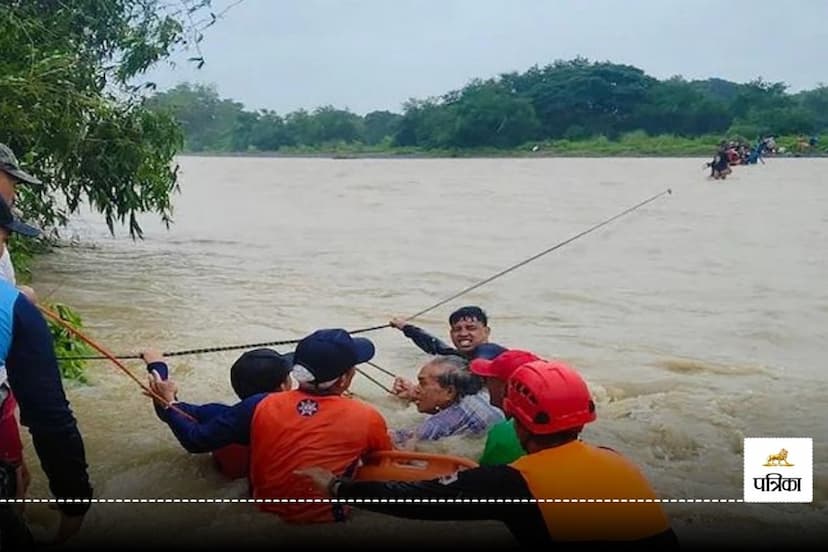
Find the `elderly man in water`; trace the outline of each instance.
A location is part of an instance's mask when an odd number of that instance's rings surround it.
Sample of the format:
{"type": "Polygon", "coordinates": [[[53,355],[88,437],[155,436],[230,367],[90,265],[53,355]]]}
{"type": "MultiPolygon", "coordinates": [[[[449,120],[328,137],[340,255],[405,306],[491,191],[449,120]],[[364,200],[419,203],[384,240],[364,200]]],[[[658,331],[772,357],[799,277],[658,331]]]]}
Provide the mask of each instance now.
{"type": "Polygon", "coordinates": [[[430,414],[428,418],[413,428],[392,431],[391,435],[395,445],[402,447],[410,447],[418,440],[431,441],[454,435],[466,434],[477,435],[485,434],[492,426],[504,420],[502,411],[492,406],[487,397],[480,394],[483,384],[482,379],[468,371],[468,362],[461,357],[452,355],[434,357],[419,370],[417,385],[413,392],[413,399],[419,412],[430,414]]]}

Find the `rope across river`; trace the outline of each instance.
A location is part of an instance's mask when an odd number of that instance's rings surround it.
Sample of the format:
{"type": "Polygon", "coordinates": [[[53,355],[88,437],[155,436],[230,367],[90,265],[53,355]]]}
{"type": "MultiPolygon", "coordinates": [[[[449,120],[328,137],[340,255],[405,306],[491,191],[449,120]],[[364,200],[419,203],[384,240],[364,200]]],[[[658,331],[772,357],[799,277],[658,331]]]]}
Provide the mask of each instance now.
{"type": "MultiPolygon", "coordinates": [[[[613,216],[602,221],[575,235],[471,285],[404,319],[410,321],[489,283],[552,252],[569,244],[649,204],[666,195],[673,194],[669,188],[624,210],[613,216]]],[[[162,353],[166,357],[193,355],[237,350],[292,345],[298,343],[303,338],[292,338],[273,341],[223,346],[206,347],[166,352],[162,353]]],[[[111,355],[95,345],[55,314],[44,311],[102,353],[101,355],[62,356],[57,360],[101,360],[106,359],[114,362],[120,367],[124,367],[117,360],[142,359],[140,354],[111,355]]],[[[350,330],[351,335],[371,332],[391,327],[389,323],[350,330]]],[[[369,361],[372,367],[394,378],[395,374],[369,361]]],[[[363,375],[387,391],[389,389],[360,370],[363,375]]]]}

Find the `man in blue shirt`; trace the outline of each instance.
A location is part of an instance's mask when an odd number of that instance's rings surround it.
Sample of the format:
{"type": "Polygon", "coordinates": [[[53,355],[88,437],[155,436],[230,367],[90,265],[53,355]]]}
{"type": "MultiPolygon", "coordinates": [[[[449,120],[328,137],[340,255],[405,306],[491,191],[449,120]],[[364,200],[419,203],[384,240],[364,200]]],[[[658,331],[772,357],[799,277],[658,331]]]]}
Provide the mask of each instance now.
{"type": "Polygon", "coordinates": [[[390,321],[391,326],[398,329],[423,351],[432,355],[458,355],[469,359],[476,358],[475,349],[479,346],[488,342],[490,331],[487,315],[479,306],[465,306],[453,312],[449,317],[450,335],[454,347],[452,347],[418,327],[410,324],[404,318],[395,318],[390,321]]]}
{"type": "MultiPolygon", "coordinates": [[[[151,374],[149,387],[168,402],[194,417],[196,421],[190,420],[164,405],[155,402],[157,414],[169,427],[179,442],[188,452],[195,453],[213,452],[228,445],[250,445],[250,424],[257,406],[269,393],[286,390],[292,386],[287,374],[293,367],[295,354],[280,355],[276,361],[285,372],[283,381],[268,391],[261,391],[242,397],[241,401],[233,405],[220,405],[213,403],[201,406],[177,402],[177,387],[173,381],[167,379],[167,366],[162,355],[156,351],[148,351],[142,354],[151,374]]],[[[345,329],[324,329],[313,333],[302,340],[299,345],[307,344],[306,348],[318,347],[318,341],[344,356],[356,345],[345,329]]],[[[240,395],[247,394],[237,383],[234,387],[240,395]]],[[[248,390],[254,386],[247,385],[248,390]]]]}
{"type": "Polygon", "coordinates": [[[216,403],[196,404],[178,401],[178,385],[169,376],[169,369],[163,354],[155,349],[148,349],[141,354],[150,375],[149,388],[182,411],[193,417],[196,421],[187,420],[155,401],[154,405],[158,417],[168,425],[184,449],[192,453],[213,452],[227,445],[247,445],[247,427],[256,405],[267,393],[288,390],[293,386],[290,377],[293,354],[283,355],[269,349],[261,349],[245,353],[236,361],[231,369],[231,384],[241,401],[233,405],[216,403]]]}
{"type": "MultiPolygon", "coordinates": [[[[450,347],[442,341],[418,327],[408,323],[405,319],[395,318],[390,321],[391,326],[398,329],[423,351],[432,355],[455,355],[470,360],[478,358],[492,359],[507,349],[495,343],[488,342],[490,331],[487,314],[478,306],[464,306],[452,312],[449,318],[450,336],[454,347],[450,347]]],[[[413,402],[416,383],[401,377],[396,377],[391,391],[398,397],[413,402]]]]}
{"type": "MultiPolygon", "coordinates": [[[[63,389],[51,334],[46,321],[32,302],[10,283],[0,280],[0,365],[0,403],[6,400],[12,390],[19,405],[22,425],[29,427],[35,449],[55,497],[62,499],[90,499],[92,495],[87,469],[83,441],[63,389]]],[[[90,505],[86,503],[62,503],[57,506],[61,512],[61,521],[56,540],[63,541],[77,532],[90,505]]],[[[7,203],[0,199],[0,246],[4,247],[11,231],[31,237],[40,234],[38,230],[15,219],[7,203]]]]}

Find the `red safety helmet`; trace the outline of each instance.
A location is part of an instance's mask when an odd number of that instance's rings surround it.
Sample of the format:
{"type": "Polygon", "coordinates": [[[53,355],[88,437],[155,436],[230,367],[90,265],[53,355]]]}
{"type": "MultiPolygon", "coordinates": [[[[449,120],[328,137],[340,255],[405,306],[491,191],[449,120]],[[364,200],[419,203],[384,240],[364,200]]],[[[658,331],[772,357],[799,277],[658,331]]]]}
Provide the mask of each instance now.
{"type": "Polygon", "coordinates": [[[525,364],[516,370],[508,380],[506,396],[504,400],[504,411],[518,421],[532,434],[544,435],[578,428],[596,419],[595,406],[585,382],[577,372],[562,362],[540,360],[525,364]]]}

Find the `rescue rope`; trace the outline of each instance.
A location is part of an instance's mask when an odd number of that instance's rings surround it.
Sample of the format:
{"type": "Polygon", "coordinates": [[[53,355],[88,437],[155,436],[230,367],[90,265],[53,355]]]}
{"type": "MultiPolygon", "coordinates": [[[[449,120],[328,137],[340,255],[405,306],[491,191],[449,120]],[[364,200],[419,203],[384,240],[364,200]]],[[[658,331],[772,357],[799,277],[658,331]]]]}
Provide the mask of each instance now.
{"type": "MultiPolygon", "coordinates": [[[[393,391],[382,383],[376,379],[369,375],[364,371],[357,367],[356,370],[362,375],[382,389],[388,393],[393,395],[393,391]]],[[[369,364],[387,373],[391,373],[369,362],[369,364]]]]}
{"type": "Polygon", "coordinates": [[[155,392],[141,381],[133,374],[115,357],[100,345],[75,328],[56,313],[40,305],[37,307],[46,315],[51,318],[72,333],[77,337],[101,353],[103,357],[111,361],[128,376],[134,381],[148,394],[161,403],[193,422],[198,422],[195,418],[169,402],[155,392]]]}
{"type": "MultiPolygon", "coordinates": [[[[673,194],[669,188],[629,208],[559,243],[490,276],[404,319],[409,321],[419,317],[443,305],[534,261],[607,225],[624,216],[666,195],[673,194]]],[[[285,345],[297,344],[302,338],[284,340],[237,345],[209,347],[168,352],[162,354],[167,357],[190,355],[285,345]]],[[[60,360],[70,360],[131,359],[141,359],[140,354],[128,354],[116,356],[77,356],[59,357],[60,360]]],[[[391,327],[389,323],[349,331],[350,334],[356,334],[365,333],[391,327]]],[[[397,377],[395,374],[370,362],[368,364],[390,376],[397,377]]]]}
{"type": "MultiPolygon", "coordinates": [[[[208,353],[212,353],[236,350],[261,348],[295,344],[299,343],[303,338],[288,339],[276,341],[253,343],[237,345],[210,347],[182,350],[162,353],[165,357],[185,356],[208,353]]],[[[76,356],[70,356],[58,357],[59,360],[102,360],[109,357],[98,355],[80,355],[76,356]]],[[[388,327],[388,324],[384,324],[351,331],[347,332],[352,335],[356,334],[369,332],[388,327]]],[[[141,354],[129,354],[117,355],[114,357],[123,360],[132,360],[141,359],[141,354]]]]}
{"type": "Polygon", "coordinates": [[[458,292],[453,295],[430,306],[404,319],[411,320],[420,316],[461,296],[503,276],[584,236],[646,205],[667,194],[672,194],[671,189],[667,189],[593,226],[541,252],[511,266],[458,292]]]}

